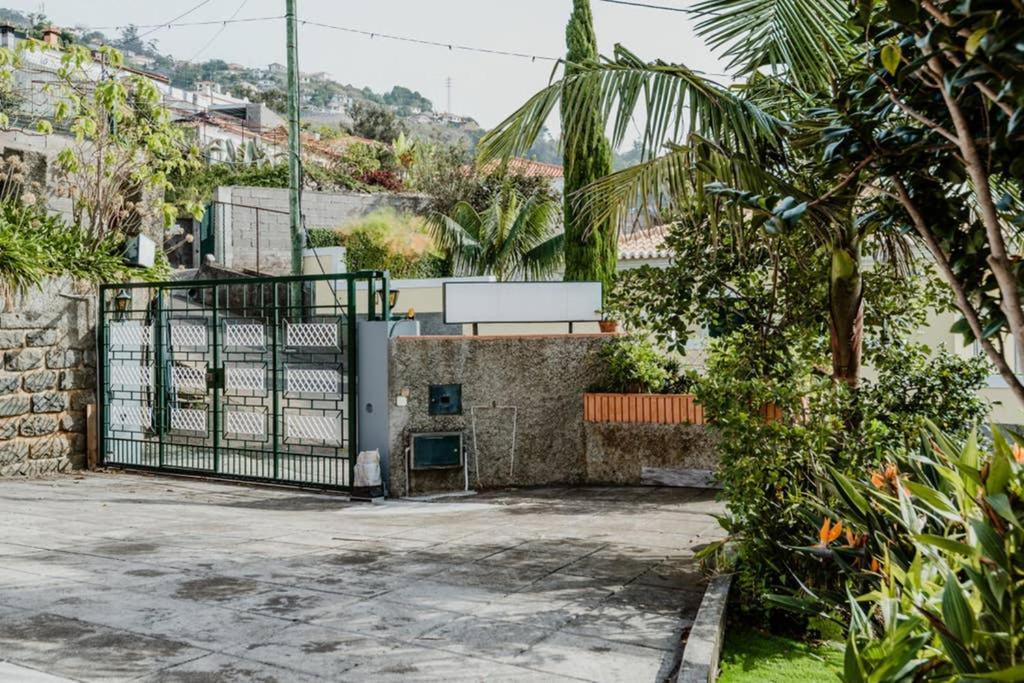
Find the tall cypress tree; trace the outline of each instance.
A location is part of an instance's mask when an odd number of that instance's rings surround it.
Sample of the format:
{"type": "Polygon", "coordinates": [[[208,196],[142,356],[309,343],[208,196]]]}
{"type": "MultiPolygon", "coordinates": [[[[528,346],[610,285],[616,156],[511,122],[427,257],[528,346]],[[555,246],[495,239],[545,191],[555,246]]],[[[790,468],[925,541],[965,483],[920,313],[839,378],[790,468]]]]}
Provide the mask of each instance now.
{"type": "MultiPolygon", "coordinates": [[[[584,113],[585,119],[581,121],[578,114],[562,110],[564,194],[565,260],[565,281],[602,281],[607,286],[616,269],[617,249],[617,230],[614,218],[609,217],[598,223],[593,222],[587,210],[579,206],[579,198],[573,195],[580,189],[612,172],[612,151],[604,133],[603,122],[595,99],[592,110],[584,113]],[[568,125],[569,116],[576,120],[568,125]]],[[[597,59],[598,53],[589,0],[574,0],[574,8],[566,29],[567,58],[566,75],[578,72],[577,65],[597,59]]],[[[577,83],[566,86],[572,88],[580,88],[586,85],[577,83]]]]}

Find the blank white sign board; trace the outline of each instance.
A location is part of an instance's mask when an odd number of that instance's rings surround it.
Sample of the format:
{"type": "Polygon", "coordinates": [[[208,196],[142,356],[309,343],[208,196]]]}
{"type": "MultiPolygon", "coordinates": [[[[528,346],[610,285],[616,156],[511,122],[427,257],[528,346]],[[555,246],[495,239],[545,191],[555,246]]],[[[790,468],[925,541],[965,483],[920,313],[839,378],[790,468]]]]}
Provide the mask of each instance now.
{"type": "Polygon", "coordinates": [[[444,283],[444,321],[448,324],[553,322],[579,322],[601,320],[602,286],[600,282],[474,282],[458,283],[444,283]]]}

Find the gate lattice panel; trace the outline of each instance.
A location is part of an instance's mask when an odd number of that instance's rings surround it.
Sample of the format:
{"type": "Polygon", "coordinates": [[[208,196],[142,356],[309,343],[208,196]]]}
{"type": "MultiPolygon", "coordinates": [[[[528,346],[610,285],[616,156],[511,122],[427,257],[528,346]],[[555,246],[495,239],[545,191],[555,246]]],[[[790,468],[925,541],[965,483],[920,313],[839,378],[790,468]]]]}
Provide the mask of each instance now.
{"type": "Polygon", "coordinates": [[[100,296],[100,447],[103,464],[340,489],[351,487],[357,429],[355,403],[355,331],[357,282],[366,287],[366,313],[373,318],[377,290],[381,289],[387,302],[387,274],[375,271],[349,274],[154,283],[102,286],[100,296]]]}

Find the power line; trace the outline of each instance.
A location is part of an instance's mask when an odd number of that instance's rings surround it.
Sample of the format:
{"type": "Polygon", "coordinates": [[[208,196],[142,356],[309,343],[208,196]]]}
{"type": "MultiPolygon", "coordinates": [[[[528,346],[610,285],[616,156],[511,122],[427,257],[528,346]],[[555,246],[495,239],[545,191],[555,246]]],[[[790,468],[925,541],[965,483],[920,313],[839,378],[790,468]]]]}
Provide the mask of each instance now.
{"type": "MultiPolygon", "coordinates": [[[[210,2],[212,0],[203,0],[185,12],[177,16],[165,23],[165,24],[169,25],[185,17],[199,9],[210,2]]],[[[139,35],[139,39],[160,29],[158,28],[154,28],[139,35]]]]}
{"type": "Polygon", "coordinates": [[[218,37],[222,34],[227,27],[229,22],[234,20],[248,2],[248,0],[242,0],[242,1],[235,11],[203,46],[192,55],[185,63],[189,64],[195,61],[197,57],[205,51],[209,46],[215,42],[218,37]]]}
{"type": "Polygon", "coordinates": [[[534,61],[538,60],[555,62],[560,61],[560,58],[535,54],[478,47],[410,37],[346,27],[309,20],[300,20],[300,24],[308,25],[376,38],[431,46],[461,51],[525,58],[534,61]]]}
{"type": "Polygon", "coordinates": [[[597,0],[600,2],[650,9],[666,11],[688,14],[705,14],[695,9],[671,6],[651,4],[629,0],[597,0]]]}
{"type": "MultiPolygon", "coordinates": [[[[558,62],[564,60],[558,57],[521,52],[480,47],[360,29],[317,21],[300,19],[298,24],[311,26],[369,37],[446,49],[450,51],[457,51],[514,57],[533,61],[558,62]]],[[[222,31],[228,24],[269,21],[284,19],[283,15],[184,22],[142,25],[134,25],[137,28],[169,28],[215,25],[221,25],[222,31]]],[[[598,0],[604,2],[699,14],[695,11],[682,8],[652,5],[626,0],[598,0]]],[[[83,30],[119,30],[133,25],[119,25],[119,26],[84,26],[75,27],[83,30]]],[[[220,31],[187,62],[191,62],[200,54],[220,35],[220,31]]],[[[704,75],[728,77],[730,74],[707,72],[704,75]]]]}
{"type": "Polygon", "coordinates": [[[74,26],[73,28],[77,30],[88,31],[117,30],[124,29],[131,27],[140,28],[171,28],[228,24],[232,24],[252,22],[258,22],[283,19],[285,15],[276,15],[272,16],[268,16],[241,18],[226,20],[225,19],[170,23],[138,25],[134,24],[102,26],[74,26]]]}

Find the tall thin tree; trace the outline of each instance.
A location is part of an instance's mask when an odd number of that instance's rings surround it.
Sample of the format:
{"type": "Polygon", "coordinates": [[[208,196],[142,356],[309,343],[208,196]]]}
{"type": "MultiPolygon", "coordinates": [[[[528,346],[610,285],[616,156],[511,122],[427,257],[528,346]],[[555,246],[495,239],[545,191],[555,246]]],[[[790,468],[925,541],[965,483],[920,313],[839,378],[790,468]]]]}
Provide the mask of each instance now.
{"type": "MultiPolygon", "coordinates": [[[[617,255],[617,222],[608,212],[595,211],[593,206],[585,206],[579,200],[578,191],[612,172],[612,152],[604,131],[604,118],[599,109],[599,97],[583,97],[584,93],[578,93],[579,98],[568,98],[568,102],[583,100],[586,111],[574,111],[563,102],[561,112],[562,120],[573,119],[572,125],[563,125],[565,264],[564,280],[569,281],[601,281],[607,285],[615,271],[617,255]],[[584,126],[578,120],[582,112],[584,126]]],[[[574,8],[566,29],[566,74],[571,75],[579,71],[579,65],[596,62],[598,57],[597,46],[589,0],[574,0],[574,8]]],[[[569,87],[588,88],[588,83],[581,81],[569,87]]]]}

